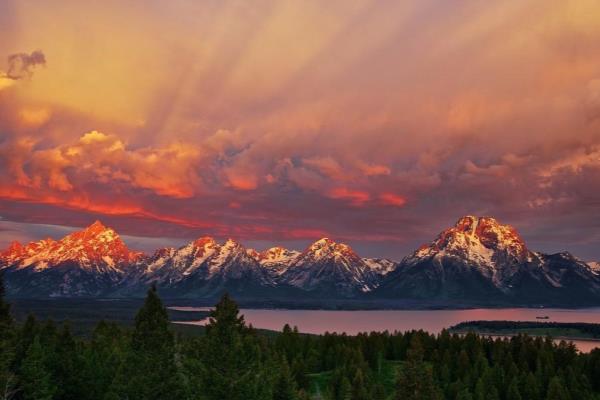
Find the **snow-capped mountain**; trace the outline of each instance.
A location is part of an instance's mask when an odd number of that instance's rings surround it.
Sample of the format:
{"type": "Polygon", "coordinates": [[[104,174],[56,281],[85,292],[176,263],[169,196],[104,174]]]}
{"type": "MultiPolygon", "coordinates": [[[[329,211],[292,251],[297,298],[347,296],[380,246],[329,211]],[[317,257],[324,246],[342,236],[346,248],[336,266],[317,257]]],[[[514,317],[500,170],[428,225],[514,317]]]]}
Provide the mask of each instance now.
{"type": "Polygon", "coordinates": [[[97,295],[103,293],[117,283],[130,265],[142,259],[141,253],[130,251],[115,231],[97,221],[85,229],[71,234],[58,241],[47,239],[25,245],[15,242],[5,251],[0,254],[0,266],[7,278],[7,288],[10,292],[22,295],[37,295],[62,296],[97,295]]]}
{"type": "Polygon", "coordinates": [[[119,270],[125,266],[141,258],[141,253],[130,251],[125,244],[114,230],[106,227],[101,222],[97,221],[84,230],[72,233],[58,241],[47,239],[23,245],[14,241],[5,252],[0,253],[0,263],[19,269],[32,268],[38,271],[67,262],[77,263],[82,268],[100,271],[110,271],[119,270]]]}
{"type": "Polygon", "coordinates": [[[143,273],[144,282],[156,282],[172,294],[199,295],[215,294],[225,289],[237,293],[254,291],[259,289],[272,287],[274,284],[267,270],[262,267],[241,244],[231,239],[222,244],[216,243],[214,239],[204,237],[176,250],[171,249],[167,254],[155,255],[147,264],[147,268],[143,273]]]}
{"type": "Polygon", "coordinates": [[[364,263],[374,272],[382,277],[395,270],[398,264],[398,263],[392,260],[384,258],[363,258],[364,263]]]}
{"type": "Polygon", "coordinates": [[[282,247],[273,247],[260,253],[254,252],[253,257],[275,277],[281,276],[297,259],[300,256],[301,252],[293,250],[289,250],[282,247]]]}
{"type": "Polygon", "coordinates": [[[96,222],[83,230],[72,233],[59,240],[47,239],[25,245],[15,242],[0,254],[0,272],[4,275],[7,291],[11,296],[26,297],[61,296],[65,297],[134,296],[143,295],[150,284],[157,284],[166,297],[213,298],[226,291],[241,297],[263,300],[269,299],[304,300],[331,298],[399,299],[456,300],[463,303],[573,305],[600,305],[600,265],[594,262],[586,263],[566,252],[549,255],[530,251],[514,228],[489,217],[466,216],[440,234],[433,242],[418,249],[399,263],[381,258],[361,258],[347,245],[325,238],[316,241],[302,252],[276,247],[260,252],[250,249],[231,239],[222,244],[209,237],[202,237],[179,248],[162,248],[147,256],[129,249],[114,230],[96,222]]]}
{"type": "Polygon", "coordinates": [[[468,216],[462,218],[452,227],[443,231],[431,244],[423,246],[402,261],[394,272],[388,274],[378,290],[379,294],[389,297],[467,299],[479,299],[493,301],[504,299],[524,303],[531,302],[598,301],[600,294],[600,281],[586,264],[567,253],[547,255],[530,251],[513,227],[501,224],[493,218],[468,216]]]}
{"type": "Polygon", "coordinates": [[[326,237],[315,242],[296,258],[281,276],[282,282],[304,290],[326,294],[338,293],[346,296],[373,290],[379,283],[379,277],[348,245],[334,242],[326,237]]]}
{"type": "Polygon", "coordinates": [[[589,267],[595,274],[600,275],[600,262],[588,262],[587,264],[589,267]]]}

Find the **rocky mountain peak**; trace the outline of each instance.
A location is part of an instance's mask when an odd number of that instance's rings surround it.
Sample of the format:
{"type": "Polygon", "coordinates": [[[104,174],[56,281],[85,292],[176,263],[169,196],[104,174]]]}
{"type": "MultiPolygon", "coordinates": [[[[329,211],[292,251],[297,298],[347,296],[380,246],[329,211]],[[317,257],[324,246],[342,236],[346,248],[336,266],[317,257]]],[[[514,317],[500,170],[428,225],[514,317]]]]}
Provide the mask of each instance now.
{"type": "Polygon", "coordinates": [[[200,248],[215,247],[217,244],[214,238],[206,236],[199,238],[192,242],[192,243],[195,247],[200,248]]]}
{"type": "Polygon", "coordinates": [[[486,253],[500,251],[523,260],[528,255],[528,249],[518,233],[512,226],[499,223],[496,219],[489,217],[466,216],[459,219],[454,226],[443,231],[430,246],[423,246],[419,251],[428,250],[454,252],[479,247],[480,253],[486,253]]]}
{"type": "Polygon", "coordinates": [[[259,254],[259,259],[266,261],[275,261],[289,258],[290,256],[297,255],[299,252],[289,250],[280,246],[276,246],[268,249],[264,251],[259,254]]]}
{"type": "Polygon", "coordinates": [[[356,254],[351,247],[346,244],[336,242],[328,238],[322,238],[311,245],[307,248],[303,254],[315,257],[315,258],[342,257],[359,258],[356,254]]]}

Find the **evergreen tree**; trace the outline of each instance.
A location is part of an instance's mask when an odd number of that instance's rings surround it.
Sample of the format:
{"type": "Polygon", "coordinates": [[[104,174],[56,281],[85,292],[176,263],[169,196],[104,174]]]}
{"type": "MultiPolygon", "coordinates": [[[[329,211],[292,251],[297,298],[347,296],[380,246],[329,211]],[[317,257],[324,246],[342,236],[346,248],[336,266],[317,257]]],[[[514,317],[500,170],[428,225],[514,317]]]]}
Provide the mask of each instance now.
{"type": "Polygon", "coordinates": [[[405,364],[398,374],[397,383],[397,400],[432,400],[441,398],[439,391],[435,384],[431,370],[423,361],[423,349],[420,337],[416,334],[412,336],[410,347],[407,354],[407,360],[405,364]]]}
{"type": "Polygon", "coordinates": [[[352,387],[350,382],[347,377],[344,376],[340,382],[340,386],[338,392],[338,394],[336,400],[352,400],[352,387]]]}
{"type": "Polygon", "coordinates": [[[82,367],[76,343],[70,331],[69,325],[65,324],[58,336],[57,340],[55,353],[53,359],[53,379],[57,386],[56,398],[62,400],[79,400],[83,398],[87,389],[87,385],[83,385],[80,372],[82,367]]]}
{"type": "Polygon", "coordinates": [[[298,398],[296,390],[296,385],[291,374],[287,361],[284,358],[280,365],[279,375],[273,389],[273,400],[295,400],[298,398]]]}
{"type": "Polygon", "coordinates": [[[516,379],[513,379],[509,386],[508,387],[506,396],[506,400],[522,400],[522,398],[521,394],[519,390],[518,384],[516,379]]]}
{"type": "Polygon", "coordinates": [[[5,299],[5,289],[3,277],[3,273],[0,273],[0,335],[4,335],[9,330],[12,328],[13,319],[10,310],[10,304],[7,303],[5,299]]]}
{"type": "Polygon", "coordinates": [[[11,366],[15,357],[14,332],[13,320],[10,311],[10,305],[5,300],[5,289],[2,275],[0,272],[0,398],[5,399],[12,397],[16,391],[16,377],[11,370],[11,366]]]}
{"type": "Polygon", "coordinates": [[[535,377],[532,372],[529,372],[526,377],[523,378],[523,382],[521,386],[521,394],[523,399],[532,400],[539,400],[540,398],[538,383],[535,377]]]}
{"type": "Polygon", "coordinates": [[[567,392],[565,388],[561,379],[557,375],[551,379],[549,384],[547,393],[546,400],[570,400],[570,397],[567,392]]]}
{"type": "Polygon", "coordinates": [[[472,400],[473,398],[470,391],[469,390],[465,388],[458,393],[456,397],[456,400],[472,400]]]}
{"type": "Polygon", "coordinates": [[[185,394],[183,379],[177,367],[175,356],[175,345],[174,338],[169,326],[168,314],[157,294],[156,288],[154,285],[148,292],[144,304],[135,317],[135,327],[131,338],[130,347],[120,368],[113,386],[110,390],[112,396],[125,399],[148,400],[160,400],[168,398],[183,398],[185,394]]]}
{"type": "Polygon", "coordinates": [[[248,400],[262,398],[265,392],[270,390],[267,384],[268,380],[261,362],[261,354],[258,342],[253,331],[246,326],[243,316],[239,315],[239,310],[237,305],[226,293],[210,314],[209,322],[206,327],[205,345],[202,352],[204,369],[201,378],[204,395],[209,399],[248,400]]]}
{"type": "Polygon", "coordinates": [[[28,350],[22,365],[21,376],[24,398],[26,400],[52,400],[57,389],[52,380],[51,372],[47,368],[46,363],[45,352],[41,345],[39,337],[36,337],[28,350]]]}
{"type": "Polygon", "coordinates": [[[361,369],[357,369],[352,382],[352,400],[371,400],[371,397],[368,392],[367,386],[365,380],[364,375],[361,369]]]}
{"type": "MultiPolygon", "coordinates": [[[[123,336],[119,328],[113,323],[108,323],[102,320],[98,324],[94,330],[90,341],[86,347],[82,362],[81,382],[85,382],[86,389],[83,394],[82,400],[107,400],[111,397],[106,395],[110,392],[110,388],[123,359],[123,336]]],[[[112,392],[111,395],[114,399],[118,399],[117,393],[112,392]]]]}
{"type": "Polygon", "coordinates": [[[380,384],[376,384],[374,387],[372,397],[373,400],[384,400],[386,399],[386,395],[385,391],[384,386],[380,384]]]}

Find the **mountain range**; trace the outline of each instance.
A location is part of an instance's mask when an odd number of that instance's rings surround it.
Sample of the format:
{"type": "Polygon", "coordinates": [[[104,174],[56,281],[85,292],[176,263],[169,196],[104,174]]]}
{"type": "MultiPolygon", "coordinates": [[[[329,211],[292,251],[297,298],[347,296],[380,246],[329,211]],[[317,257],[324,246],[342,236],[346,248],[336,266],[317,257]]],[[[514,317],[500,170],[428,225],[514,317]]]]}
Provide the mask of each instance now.
{"type": "Polygon", "coordinates": [[[587,263],[568,253],[546,254],[529,250],[515,229],[490,217],[465,216],[453,226],[441,232],[434,241],[421,247],[399,262],[378,258],[361,258],[347,245],[323,237],[300,252],[277,247],[260,252],[245,247],[231,239],[222,244],[209,237],[202,237],[179,248],[160,248],[150,255],[130,250],[114,230],[97,221],[82,231],[72,233],[58,241],[47,239],[25,245],[15,242],[0,254],[0,270],[3,274],[8,294],[14,297],[28,298],[51,297],[137,297],[142,295],[150,285],[156,284],[165,296],[173,298],[212,299],[227,291],[239,297],[262,300],[275,299],[324,301],[328,299],[348,299],[391,304],[395,301],[435,302],[442,304],[600,305],[600,264],[593,262],[587,263]]]}

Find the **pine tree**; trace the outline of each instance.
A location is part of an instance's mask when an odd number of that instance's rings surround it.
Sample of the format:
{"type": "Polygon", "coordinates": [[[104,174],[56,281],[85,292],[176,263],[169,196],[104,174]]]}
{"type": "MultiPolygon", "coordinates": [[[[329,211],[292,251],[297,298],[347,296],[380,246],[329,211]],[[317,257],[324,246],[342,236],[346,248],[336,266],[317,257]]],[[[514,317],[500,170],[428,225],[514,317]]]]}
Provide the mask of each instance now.
{"type": "Polygon", "coordinates": [[[239,310],[237,305],[226,293],[211,312],[206,329],[205,345],[202,354],[204,368],[201,378],[204,395],[209,399],[248,400],[259,398],[267,391],[272,390],[268,386],[265,372],[261,360],[261,352],[254,332],[245,325],[243,316],[239,315],[239,310]]]}
{"type": "Polygon", "coordinates": [[[148,292],[144,304],[135,317],[135,327],[131,338],[130,347],[120,368],[110,392],[122,398],[141,400],[161,400],[167,398],[183,398],[185,392],[182,377],[178,370],[175,360],[175,345],[174,338],[169,326],[168,314],[157,294],[156,288],[154,285],[148,292]]]}
{"type": "Polygon", "coordinates": [[[521,387],[521,393],[523,399],[532,400],[538,400],[540,399],[538,383],[535,377],[532,372],[529,372],[523,380],[521,387]]]}
{"type": "Polygon", "coordinates": [[[48,370],[46,364],[45,352],[40,343],[39,337],[36,337],[29,349],[23,362],[21,370],[21,377],[24,396],[25,400],[52,400],[57,388],[53,383],[51,374],[48,370]]]}
{"type": "Polygon", "coordinates": [[[124,338],[121,331],[115,323],[107,323],[102,319],[97,325],[92,333],[91,339],[84,348],[81,358],[81,366],[80,381],[85,383],[86,390],[82,394],[81,400],[104,400],[105,395],[109,390],[123,359],[124,338]]]}
{"type": "Polygon", "coordinates": [[[466,388],[457,393],[456,400],[472,400],[473,398],[470,391],[466,388]]]}
{"type": "Polygon", "coordinates": [[[280,365],[280,370],[279,375],[275,384],[273,391],[273,400],[296,400],[298,397],[296,389],[296,385],[291,373],[287,362],[284,358],[280,365]]]}
{"type": "Polygon", "coordinates": [[[57,397],[62,400],[79,400],[83,398],[87,388],[87,384],[84,386],[81,381],[81,376],[80,372],[82,367],[75,340],[71,334],[69,325],[65,324],[58,336],[53,361],[53,368],[54,372],[53,377],[58,386],[57,397]]]}
{"type": "Polygon", "coordinates": [[[486,386],[485,381],[481,378],[480,377],[477,381],[475,388],[474,395],[474,399],[477,400],[486,400],[486,386]]]}
{"type": "Polygon", "coordinates": [[[521,394],[519,390],[518,384],[516,379],[513,379],[511,383],[509,385],[506,394],[506,400],[522,400],[522,398],[521,394]]]}
{"type": "Polygon", "coordinates": [[[409,349],[407,353],[407,360],[405,364],[398,374],[397,383],[397,400],[432,400],[441,398],[441,394],[435,384],[431,370],[423,361],[423,349],[419,335],[413,335],[409,349]]]}
{"type": "Polygon", "coordinates": [[[565,388],[561,379],[557,375],[550,380],[547,393],[546,400],[570,400],[570,397],[567,392],[565,388]]]}
{"type": "Polygon", "coordinates": [[[357,369],[352,382],[352,400],[370,400],[371,398],[368,393],[367,386],[365,380],[364,375],[361,369],[357,369]]]}
{"type": "Polygon", "coordinates": [[[350,381],[345,377],[343,377],[340,383],[340,386],[338,392],[337,400],[352,400],[352,387],[350,381]]]}
{"type": "Polygon", "coordinates": [[[5,289],[3,277],[3,274],[0,273],[0,338],[7,333],[8,330],[12,329],[12,325],[13,321],[12,316],[10,310],[10,305],[5,300],[5,289]]]}
{"type": "Polygon", "coordinates": [[[10,305],[5,300],[5,289],[2,275],[0,272],[0,398],[5,399],[10,398],[16,391],[16,377],[10,368],[15,356],[15,343],[14,345],[15,334],[12,316],[10,312],[10,305]]]}
{"type": "Polygon", "coordinates": [[[384,400],[386,399],[386,395],[384,386],[380,384],[376,384],[373,389],[372,396],[371,396],[373,400],[384,400]]]}

